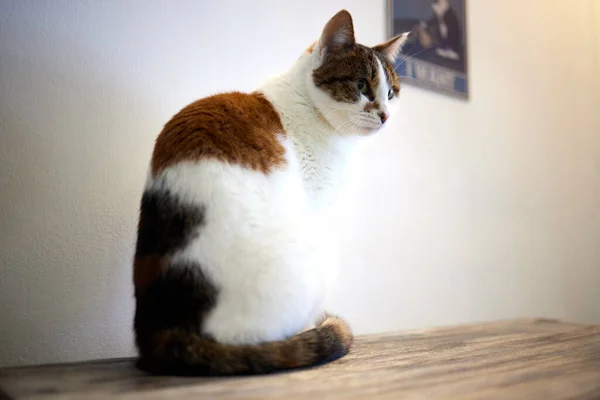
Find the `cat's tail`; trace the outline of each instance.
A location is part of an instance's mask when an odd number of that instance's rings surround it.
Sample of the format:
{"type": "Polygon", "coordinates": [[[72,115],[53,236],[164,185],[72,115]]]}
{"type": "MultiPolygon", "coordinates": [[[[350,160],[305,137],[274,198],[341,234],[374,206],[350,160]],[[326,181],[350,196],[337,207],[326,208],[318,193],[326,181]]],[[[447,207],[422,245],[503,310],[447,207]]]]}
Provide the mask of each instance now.
{"type": "Polygon", "coordinates": [[[348,353],[353,341],[353,334],[347,323],[339,317],[328,315],[314,328],[300,333],[288,339],[254,345],[225,345],[190,331],[178,328],[164,331],[154,335],[146,347],[146,352],[142,351],[138,360],[138,367],[151,373],[165,375],[241,375],[262,374],[317,365],[339,359],[348,353]]]}

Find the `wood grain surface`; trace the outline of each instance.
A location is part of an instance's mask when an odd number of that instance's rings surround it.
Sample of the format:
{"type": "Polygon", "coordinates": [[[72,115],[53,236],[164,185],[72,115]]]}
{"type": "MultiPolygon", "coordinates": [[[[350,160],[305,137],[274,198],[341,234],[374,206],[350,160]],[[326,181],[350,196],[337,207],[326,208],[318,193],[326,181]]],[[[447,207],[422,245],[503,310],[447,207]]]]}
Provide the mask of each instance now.
{"type": "Polygon", "coordinates": [[[0,370],[0,399],[89,399],[112,398],[139,399],[293,399],[301,400],[350,398],[356,399],[600,399],[600,325],[581,325],[541,319],[530,319],[441,328],[409,332],[358,337],[350,354],[337,362],[311,369],[267,376],[235,378],[186,378],[149,376],[135,369],[131,359],[0,370]]]}

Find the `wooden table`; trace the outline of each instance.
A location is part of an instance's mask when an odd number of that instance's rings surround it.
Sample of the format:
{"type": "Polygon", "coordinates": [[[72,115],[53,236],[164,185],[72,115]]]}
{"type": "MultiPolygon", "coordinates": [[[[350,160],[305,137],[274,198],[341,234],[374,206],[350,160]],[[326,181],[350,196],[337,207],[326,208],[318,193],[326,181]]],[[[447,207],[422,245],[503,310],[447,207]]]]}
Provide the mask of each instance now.
{"type": "Polygon", "coordinates": [[[389,334],[358,337],[350,354],[337,362],[312,369],[268,376],[235,378],[189,378],[149,376],[133,368],[132,360],[116,360],[0,370],[0,399],[90,399],[111,398],[142,399],[327,399],[341,398],[374,399],[600,399],[600,325],[580,325],[550,320],[536,319],[499,322],[389,334]]]}

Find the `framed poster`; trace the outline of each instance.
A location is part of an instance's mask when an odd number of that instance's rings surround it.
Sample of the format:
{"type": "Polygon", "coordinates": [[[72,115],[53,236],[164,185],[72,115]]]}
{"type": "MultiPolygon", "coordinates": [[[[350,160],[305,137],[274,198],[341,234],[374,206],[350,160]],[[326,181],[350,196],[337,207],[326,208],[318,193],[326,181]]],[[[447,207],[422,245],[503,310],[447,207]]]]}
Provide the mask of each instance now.
{"type": "Polygon", "coordinates": [[[388,0],[388,21],[390,38],[396,35],[406,32],[411,32],[409,37],[396,64],[396,71],[404,82],[440,92],[467,99],[469,95],[467,53],[466,0],[388,0]]]}

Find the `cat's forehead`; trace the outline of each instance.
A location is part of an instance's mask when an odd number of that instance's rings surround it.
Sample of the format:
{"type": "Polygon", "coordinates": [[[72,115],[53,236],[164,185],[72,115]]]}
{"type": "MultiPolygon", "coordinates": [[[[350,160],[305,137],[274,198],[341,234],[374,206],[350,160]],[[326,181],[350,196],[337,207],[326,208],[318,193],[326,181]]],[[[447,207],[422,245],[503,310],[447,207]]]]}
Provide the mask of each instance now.
{"type": "Polygon", "coordinates": [[[350,68],[355,71],[366,72],[376,72],[378,68],[377,58],[375,52],[365,46],[357,45],[353,50],[341,56],[340,55],[341,67],[350,68]]]}
{"type": "Polygon", "coordinates": [[[365,46],[357,45],[352,49],[347,51],[342,54],[329,57],[320,68],[315,71],[315,75],[330,76],[328,77],[339,76],[346,76],[351,77],[361,75],[368,75],[378,72],[378,65],[376,52],[365,46]]]}
{"type": "Polygon", "coordinates": [[[385,84],[395,92],[399,92],[399,80],[393,66],[385,56],[369,47],[358,44],[342,54],[333,56],[328,59],[318,68],[313,71],[313,80],[316,86],[326,91],[337,101],[355,102],[360,99],[360,94],[356,93],[355,82],[360,79],[367,80],[374,90],[381,84],[385,84]]]}

